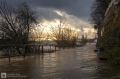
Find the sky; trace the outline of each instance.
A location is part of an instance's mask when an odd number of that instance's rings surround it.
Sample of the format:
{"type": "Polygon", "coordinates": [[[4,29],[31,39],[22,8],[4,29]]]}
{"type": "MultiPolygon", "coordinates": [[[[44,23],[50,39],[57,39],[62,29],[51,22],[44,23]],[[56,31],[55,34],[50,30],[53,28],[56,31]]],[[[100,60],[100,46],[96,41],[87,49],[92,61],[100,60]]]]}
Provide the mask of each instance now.
{"type": "MultiPolygon", "coordinates": [[[[38,13],[39,14],[37,14],[40,21],[40,23],[46,24],[44,23],[48,22],[46,23],[50,22],[51,23],[55,22],[56,19],[59,20],[61,19],[66,21],[66,23],[67,23],[74,27],[81,30],[79,31],[83,30],[81,28],[83,27],[84,32],[86,32],[89,38],[93,37],[94,36],[94,32],[95,32],[92,25],[89,20],[90,16],[90,9],[92,4],[94,0],[7,0],[5,1],[11,4],[16,4],[20,2],[26,2],[32,6],[32,8],[36,9],[38,13]]],[[[78,33],[81,34],[81,33],[82,32],[78,33]]]]}

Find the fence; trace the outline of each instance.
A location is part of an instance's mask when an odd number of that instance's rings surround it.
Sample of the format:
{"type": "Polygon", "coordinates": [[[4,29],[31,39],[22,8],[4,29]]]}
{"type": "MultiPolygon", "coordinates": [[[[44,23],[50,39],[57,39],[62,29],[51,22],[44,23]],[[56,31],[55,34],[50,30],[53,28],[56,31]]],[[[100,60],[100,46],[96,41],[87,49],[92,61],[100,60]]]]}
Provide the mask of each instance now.
{"type": "MultiPolygon", "coordinates": [[[[7,55],[2,57],[2,58],[7,56],[8,58],[9,64],[10,62],[10,58],[13,56],[16,56],[17,55],[15,51],[17,50],[13,50],[16,48],[14,47],[19,47],[19,51],[22,53],[18,55],[23,55],[23,59],[25,59],[26,55],[26,47],[29,47],[27,46],[31,47],[31,49],[32,53],[37,54],[37,53],[40,54],[44,54],[46,52],[52,52],[57,50],[56,47],[56,45],[48,45],[34,44],[6,44],[4,45],[0,45],[0,47],[1,47],[5,48],[7,53],[5,54],[7,55]],[[14,55],[13,54],[14,51],[14,55]]],[[[3,50],[2,49],[2,51],[3,51],[3,50]]],[[[17,52],[18,54],[18,51],[17,52]]]]}

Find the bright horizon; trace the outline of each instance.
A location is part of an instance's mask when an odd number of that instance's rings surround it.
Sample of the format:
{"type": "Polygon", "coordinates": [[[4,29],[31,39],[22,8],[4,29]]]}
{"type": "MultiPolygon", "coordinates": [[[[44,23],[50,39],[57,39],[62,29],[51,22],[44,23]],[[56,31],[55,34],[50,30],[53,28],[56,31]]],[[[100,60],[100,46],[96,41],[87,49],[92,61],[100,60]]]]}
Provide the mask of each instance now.
{"type": "MultiPolygon", "coordinates": [[[[42,31],[42,36],[39,36],[43,38],[47,38],[48,33],[50,37],[52,37],[51,35],[52,35],[51,29],[50,29],[51,27],[56,28],[56,26],[58,26],[59,24],[58,19],[57,22],[51,21],[50,22],[46,20],[43,23],[38,24],[39,26],[35,30],[38,36],[40,35],[41,31],[42,31]],[[40,33],[39,33],[40,32],[40,33]]],[[[84,34],[87,34],[87,36],[88,38],[94,38],[96,32],[96,30],[92,28],[85,28],[83,27],[83,29],[77,28],[76,27],[69,24],[70,28],[77,31],[76,32],[78,32],[78,36],[79,36],[79,38],[81,38],[82,34],[83,31],[84,31],[84,34]],[[82,30],[84,30],[82,31],[82,30]],[[89,34],[89,35],[88,34],[89,34]]],[[[64,26],[65,27],[65,26],[64,26]]],[[[36,36],[35,36],[36,37],[36,36]]],[[[53,37],[54,38],[54,37],[53,37]]]]}

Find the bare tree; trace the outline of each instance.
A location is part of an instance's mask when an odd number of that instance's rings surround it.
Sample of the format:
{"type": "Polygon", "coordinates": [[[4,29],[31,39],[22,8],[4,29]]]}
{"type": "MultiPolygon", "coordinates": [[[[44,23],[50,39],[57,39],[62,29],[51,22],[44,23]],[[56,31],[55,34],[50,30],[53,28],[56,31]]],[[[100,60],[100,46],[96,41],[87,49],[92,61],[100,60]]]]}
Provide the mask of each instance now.
{"type": "MultiPolygon", "coordinates": [[[[98,29],[98,32],[97,33],[98,33],[98,41],[97,41],[97,45],[100,40],[99,38],[101,37],[101,28],[103,27],[101,26],[105,16],[105,13],[110,2],[111,2],[111,0],[95,0],[91,8],[91,18],[90,18],[90,21],[94,24],[94,27],[95,29],[98,29]]],[[[98,45],[97,46],[98,46],[98,45]]]]}
{"type": "Polygon", "coordinates": [[[105,16],[105,13],[108,6],[111,1],[112,0],[95,0],[92,5],[91,10],[91,16],[90,20],[92,23],[97,25],[96,27],[95,25],[95,29],[97,27],[98,28],[101,24],[102,23],[105,16]]]}
{"type": "Polygon", "coordinates": [[[32,24],[36,22],[35,12],[32,10],[31,9],[27,4],[28,3],[23,2],[25,3],[21,3],[17,5],[17,8],[15,8],[9,5],[5,2],[2,2],[1,0],[0,5],[0,13],[2,20],[0,20],[0,31],[5,35],[5,39],[9,39],[9,43],[19,43],[17,44],[24,43],[22,44],[28,43],[28,41],[29,31],[32,24]],[[11,41],[15,40],[14,41],[14,42],[11,41]]]}
{"type": "Polygon", "coordinates": [[[28,39],[29,39],[28,37],[30,32],[29,32],[31,27],[33,26],[31,25],[37,22],[36,17],[36,12],[32,10],[30,6],[26,3],[25,2],[21,3],[16,6],[7,5],[9,4],[7,3],[6,2],[1,0],[0,5],[0,26],[1,38],[0,43],[5,44],[26,44],[28,43],[28,39]]]}
{"type": "Polygon", "coordinates": [[[18,4],[18,6],[15,12],[16,14],[16,19],[17,23],[21,23],[18,25],[21,26],[21,27],[24,31],[23,30],[24,34],[25,38],[26,36],[26,44],[28,41],[29,33],[31,32],[29,32],[31,27],[34,26],[33,23],[37,23],[36,16],[35,17],[36,12],[32,10],[30,6],[26,5],[28,4],[24,2],[20,4],[18,4]]]}
{"type": "Polygon", "coordinates": [[[67,21],[61,20],[58,21],[59,24],[56,26],[52,26],[51,24],[51,28],[52,36],[54,36],[57,40],[56,41],[59,46],[71,46],[75,45],[76,38],[78,37],[76,29],[74,29],[67,23],[65,22],[67,21]]]}
{"type": "Polygon", "coordinates": [[[36,42],[36,41],[40,43],[41,40],[40,40],[42,37],[44,28],[42,24],[35,24],[34,27],[31,28],[30,31],[29,37],[30,41],[35,42],[36,42]]]}

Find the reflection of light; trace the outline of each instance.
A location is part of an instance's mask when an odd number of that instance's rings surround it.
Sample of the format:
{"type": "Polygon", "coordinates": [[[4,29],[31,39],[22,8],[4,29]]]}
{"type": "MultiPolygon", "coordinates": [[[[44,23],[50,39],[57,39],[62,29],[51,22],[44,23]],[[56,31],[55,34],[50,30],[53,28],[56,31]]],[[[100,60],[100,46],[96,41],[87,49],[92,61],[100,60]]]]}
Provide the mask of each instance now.
{"type": "Polygon", "coordinates": [[[53,37],[53,40],[57,40],[57,38],[53,37]]]}

